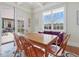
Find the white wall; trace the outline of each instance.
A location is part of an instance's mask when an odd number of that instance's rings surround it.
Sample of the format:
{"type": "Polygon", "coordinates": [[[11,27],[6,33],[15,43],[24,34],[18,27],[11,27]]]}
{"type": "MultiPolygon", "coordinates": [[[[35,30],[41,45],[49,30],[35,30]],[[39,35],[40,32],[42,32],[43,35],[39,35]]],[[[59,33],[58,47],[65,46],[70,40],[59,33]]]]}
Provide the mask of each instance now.
{"type": "Polygon", "coordinates": [[[32,27],[32,32],[38,32],[43,30],[43,23],[42,16],[42,12],[38,13],[40,12],[33,14],[34,15],[32,19],[32,25],[31,23],[32,27]]]}
{"type": "Polygon", "coordinates": [[[1,13],[1,17],[4,18],[9,18],[14,19],[14,9],[12,8],[2,8],[1,13]]]}
{"type": "Polygon", "coordinates": [[[1,16],[3,18],[9,18],[14,19],[14,8],[12,6],[0,3],[1,16]]]}
{"type": "Polygon", "coordinates": [[[75,2],[77,3],[73,2],[75,3],[68,3],[67,6],[67,15],[66,13],[67,19],[67,32],[71,34],[71,38],[69,42],[70,45],[77,46],[79,47],[79,25],[77,23],[77,10],[79,10],[79,3],[75,2]]]}

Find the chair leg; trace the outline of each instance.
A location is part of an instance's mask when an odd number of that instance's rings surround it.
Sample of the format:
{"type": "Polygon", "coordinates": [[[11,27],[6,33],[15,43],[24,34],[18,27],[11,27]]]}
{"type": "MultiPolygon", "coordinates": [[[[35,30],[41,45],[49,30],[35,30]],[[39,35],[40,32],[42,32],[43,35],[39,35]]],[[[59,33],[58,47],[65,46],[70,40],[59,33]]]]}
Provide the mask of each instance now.
{"type": "Polygon", "coordinates": [[[15,42],[14,41],[14,46],[16,46],[15,42]]]}
{"type": "Polygon", "coordinates": [[[16,52],[12,52],[14,53],[14,57],[21,57],[22,56],[21,51],[14,51],[16,52]]]}
{"type": "Polygon", "coordinates": [[[18,51],[14,51],[16,52],[13,52],[14,56],[15,58],[18,51]]]}

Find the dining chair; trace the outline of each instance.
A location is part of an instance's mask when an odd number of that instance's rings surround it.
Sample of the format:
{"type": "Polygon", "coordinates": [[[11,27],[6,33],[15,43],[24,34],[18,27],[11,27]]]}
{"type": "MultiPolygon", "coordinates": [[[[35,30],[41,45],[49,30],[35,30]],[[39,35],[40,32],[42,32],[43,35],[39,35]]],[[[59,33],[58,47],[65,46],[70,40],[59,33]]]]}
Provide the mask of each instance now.
{"type": "Polygon", "coordinates": [[[64,34],[66,33],[61,32],[57,35],[56,36],[53,40],[48,43],[48,45],[56,45],[60,46],[60,45],[64,38],[64,34]],[[58,38],[57,39],[57,37],[58,37],[58,38]],[[57,43],[56,44],[56,42],[57,42],[57,43]]]}
{"type": "Polygon", "coordinates": [[[21,57],[21,53],[19,53],[23,50],[22,45],[20,41],[20,35],[19,37],[16,33],[12,33],[14,34],[14,45],[16,48],[14,49],[16,49],[14,53],[13,51],[14,54],[14,58],[18,52],[19,55],[20,54],[21,57]]]}
{"type": "Polygon", "coordinates": [[[46,54],[45,53],[43,50],[36,47],[34,45],[29,39],[22,37],[20,37],[20,41],[22,44],[23,48],[23,52],[26,57],[42,57],[46,54]]]}
{"type": "Polygon", "coordinates": [[[57,42],[59,38],[58,36],[57,39],[57,40],[55,45],[51,45],[49,46],[48,44],[49,48],[48,47],[49,51],[49,54],[53,56],[63,56],[64,53],[67,45],[67,43],[70,37],[70,34],[66,34],[65,32],[63,39],[63,40],[58,47],[57,42]]]}

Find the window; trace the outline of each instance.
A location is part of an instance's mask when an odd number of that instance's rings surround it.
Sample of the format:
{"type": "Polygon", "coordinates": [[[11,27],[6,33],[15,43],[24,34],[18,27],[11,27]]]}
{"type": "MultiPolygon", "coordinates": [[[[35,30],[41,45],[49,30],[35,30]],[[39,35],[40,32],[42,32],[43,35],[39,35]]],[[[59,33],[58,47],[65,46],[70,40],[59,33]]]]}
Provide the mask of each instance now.
{"type": "Polygon", "coordinates": [[[51,21],[50,23],[51,17],[51,10],[44,12],[43,15],[44,27],[44,29],[48,30],[51,29],[51,21]]]}
{"type": "Polygon", "coordinates": [[[51,10],[47,11],[43,13],[43,18],[44,24],[46,24],[50,23],[51,17],[51,10]]]}
{"type": "Polygon", "coordinates": [[[64,8],[60,8],[53,10],[52,14],[52,18],[53,20],[52,19],[53,25],[53,29],[58,30],[63,30],[64,24],[64,8]]]}
{"type": "Polygon", "coordinates": [[[51,24],[45,24],[44,27],[44,29],[51,29],[51,24]]]}
{"type": "Polygon", "coordinates": [[[53,24],[53,29],[56,30],[61,30],[59,29],[63,30],[63,23],[57,23],[53,24]]]}
{"type": "Polygon", "coordinates": [[[53,10],[49,10],[43,13],[43,17],[44,25],[44,29],[48,29],[49,31],[49,29],[58,30],[63,30],[64,28],[64,7],[60,8],[54,9],[53,10]],[[52,26],[52,24],[53,24],[53,25],[52,26]]]}

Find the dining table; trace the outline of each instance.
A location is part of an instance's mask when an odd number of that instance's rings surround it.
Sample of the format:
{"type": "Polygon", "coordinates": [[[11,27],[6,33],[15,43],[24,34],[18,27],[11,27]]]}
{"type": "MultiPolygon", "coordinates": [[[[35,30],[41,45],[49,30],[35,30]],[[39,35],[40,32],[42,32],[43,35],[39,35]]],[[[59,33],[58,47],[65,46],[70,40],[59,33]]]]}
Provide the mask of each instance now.
{"type": "Polygon", "coordinates": [[[28,33],[25,35],[32,43],[32,44],[40,47],[45,49],[45,54],[46,58],[48,55],[49,45],[51,45],[53,40],[57,39],[57,36],[55,35],[44,34],[36,33],[28,33]]]}

